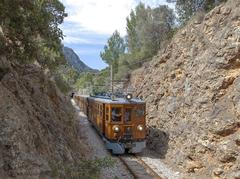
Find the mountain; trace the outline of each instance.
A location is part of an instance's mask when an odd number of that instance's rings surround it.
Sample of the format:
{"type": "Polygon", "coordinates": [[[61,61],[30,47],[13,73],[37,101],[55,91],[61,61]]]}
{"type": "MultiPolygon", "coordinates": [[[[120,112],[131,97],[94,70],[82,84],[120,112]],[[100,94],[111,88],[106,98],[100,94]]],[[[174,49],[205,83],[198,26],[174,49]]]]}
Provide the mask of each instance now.
{"type": "Polygon", "coordinates": [[[228,0],[227,2],[215,8],[205,15],[199,14],[175,35],[171,43],[155,57],[150,63],[145,65],[131,74],[130,83],[135,89],[135,95],[145,100],[147,104],[147,123],[150,129],[148,142],[148,146],[158,152],[160,158],[174,168],[178,168],[178,170],[186,175],[184,178],[240,178],[239,166],[240,162],[240,155],[239,151],[240,147],[240,35],[239,31],[240,19],[240,1],[228,0]]]}
{"type": "Polygon", "coordinates": [[[63,50],[64,55],[70,66],[71,66],[79,72],[81,73],[82,72],[93,72],[98,71],[89,67],[81,61],[77,54],[73,51],[74,50],[68,47],[64,47],[63,50]]]}

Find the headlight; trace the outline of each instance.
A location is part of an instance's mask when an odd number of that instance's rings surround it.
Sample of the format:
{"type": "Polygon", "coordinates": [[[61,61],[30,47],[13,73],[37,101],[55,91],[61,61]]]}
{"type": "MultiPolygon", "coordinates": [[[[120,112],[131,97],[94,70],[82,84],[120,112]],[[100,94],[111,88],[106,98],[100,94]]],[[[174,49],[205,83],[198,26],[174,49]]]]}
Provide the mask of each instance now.
{"type": "Polygon", "coordinates": [[[126,96],[127,100],[131,100],[132,98],[132,94],[127,94],[126,96]]]}
{"type": "Polygon", "coordinates": [[[120,130],[119,126],[113,126],[113,130],[115,133],[119,133],[120,131],[120,130]]]}
{"type": "Polygon", "coordinates": [[[138,125],[137,128],[139,131],[143,131],[144,127],[142,125],[138,125]]]}

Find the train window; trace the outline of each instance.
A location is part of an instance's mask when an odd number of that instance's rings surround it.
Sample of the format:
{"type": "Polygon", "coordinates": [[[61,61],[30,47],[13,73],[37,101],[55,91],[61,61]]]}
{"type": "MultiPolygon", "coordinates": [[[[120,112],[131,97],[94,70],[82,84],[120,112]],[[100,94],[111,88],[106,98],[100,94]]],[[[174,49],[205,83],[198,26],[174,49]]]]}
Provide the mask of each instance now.
{"type": "Polygon", "coordinates": [[[113,107],[111,113],[111,117],[112,121],[117,122],[121,121],[122,113],[122,109],[118,107],[113,107]]]}
{"type": "Polygon", "coordinates": [[[104,115],[103,114],[103,106],[101,104],[100,109],[100,116],[104,115]]]}
{"type": "Polygon", "coordinates": [[[136,116],[139,117],[143,117],[144,115],[144,108],[138,108],[136,111],[136,116]]]}
{"type": "Polygon", "coordinates": [[[107,122],[109,119],[109,109],[110,108],[106,107],[106,115],[105,113],[106,117],[107,122]]]}
{"type": "Polygon", "coordinates": [[[100,105],[98,105],[98,114],[101,115],[100,105]]]}
{"type": "Polygon", "coordinates": [[[125,122],[130,122],[131,121],[131,117],[132,109],[129,108],[125,109],[125,111],[124,118],[125,122]]]}

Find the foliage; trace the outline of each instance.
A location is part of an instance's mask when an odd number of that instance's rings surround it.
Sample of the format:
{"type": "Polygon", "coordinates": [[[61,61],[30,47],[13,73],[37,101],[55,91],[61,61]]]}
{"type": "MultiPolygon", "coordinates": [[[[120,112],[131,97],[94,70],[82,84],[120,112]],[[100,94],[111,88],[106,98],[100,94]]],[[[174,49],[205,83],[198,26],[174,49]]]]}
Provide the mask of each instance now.
{"type": "MultiPolygon", "coordinates": [[[[129,76],[132,70],[136,69],[137,68],[141,67],[142,64],[141,61],[135,59],[139,59],[141,58],[140,56],[142,55],[138,56],[140,57],[134,56],[134,54],[127,53],[123,55],[119,58],[119,64],[118,73],[114,76],[115,80],[127,79],[129,76]]],[[[135,54],[137,55],[141,54],[140,53],[135,54]]]]}
{"type": "MultiPolygon", "coordinates": [[[[142,65],[143,61],[147,61],[151,59],[159,51],[162,44],[163,44],[171,38],[173,33],[175,17],[172,9],[168,8],[168,6],[159,6],[155,8],[146,7],[143,3],[141,3],[133,10],[132,10],[129,16],[126,20],[127,22],[126,30],[127,30],[126,42],[126,46],[127,50],[125,53],[121,53],[115,59],[118,65],[117,66],[118,70],[114,70],[115,78],[119,79],[128,77],[130,71],[139,67],[142,65]]],[[[102,55],[102,59],[105,60],[103,57],[102,55]]]]}
{"type": "Polygon", "coordinates": [[[176,3],[176,10],[179,18],[179,22],[184,25],[196,12],[201,11],[207,12],[209,11],[220,3],[227,1],[225,0],[177,0],[176,3]]]}
{"type": "Polygon", "coordinates": [[[81,75],[73,68],[70,65],[66,64],[64,65],[60,65],[55,69],[53,74],[57,85],[62,92],[66,94],[67,93],[74,88],[74,86],[77,80],[81,75]]]}
{"type": "Polygon", "coordinates": [[[117,59],[121,56],[120,55],[124,53],[125,49],[124,39],[122,38],[121,37],[118,31],[115,31],[112,36],[108,39],[107,43],[108,44],[104,46],[104,51],[100,53],[101,58],[108,64],[113,66],[116,71],[118,67],[118,63],[117,59]]]}
{"type": "Polygon", "coordinates": [[[67,94],[71,89],[70,85],[66,82],[62,76],[58,75],[56,75],[55,78],[54,77],[57,86],[60,90],[62,93],[67,94]]]}
{"type": "Polygon", "coordinates": [[[74,88],[77,90],[81,89],[82,90],[84,89],[85,92],[90,93],[100,93],[105,92],[109,90],[109,85],[110,78],[109,80],[110,73],[110,69],[108,68],[106,68],[97,73],[88,72],[82,73],[79,76],[74,85],[74,88]]]}
{"type": "MultiPolygon", "coordinates": [[[[135,9],[131,11],[130,15],[126,18],[127,24],[126,28],[127,32],[126,40],[125,38],[124,40],[116,30],[108,40],[107,43],[104,47],[104,50],[100,54],[103,61],[110,65],[113,65],[114,79],[120,80],[123,78],[128,78],[131,71],[141,66],[145,61],[149,61],[159,51],[161,46],[171,39],[175,31],[174,25],[175,17],[172,9],[168,8],[168,6],[159,6],[155,8],[146,7],[143,3],[140,3],[135,9]]],[[[110,71],[108,67],[93,77],[91,82],[94,87],[93,90],[95,92],[106,92],[110,86],[109,81],[110,71]]],[[[87,79],[83,77],[78,81],[78,87],[82,87],[87,79]]]]}
{"type": "Polygon", "coordinates": [[[94,76],[93,83],[93,93],[100,93],[105,92],[109,90],[110,86],[109,81],[110,83],[110,70],[111,69],[107,68],[103,70],[102,70],[96,75],[94,76]]]}
{"type": "Polygon", "coordinates": [[[80,179],[78,178],[85,179],[98,179],[100,176],[100,172],[102,168],[109,168],[115,165],[116,161],[114,160],[110,157],[106,157],[102,158],[96,158],[91,160],[83,159],[79,162],[76,164],[65,164],[64,166],[51,164],[52,172],[52,176],[55,177],[60,177],[63,172],[68,178],[73,179],[80,179]]]}
{"type": "Polygon", "coordinates": [[[60,90],[65,93],[69,91],[71,85],[74,81],[77,75],[70,67],[64,68],[62,67],[67,65],[62,52],[61,40],[63,36],[61,29],[57,26],[63,22],[64,17],[66,17],[65,8],[62,3],[58,0],[0,0],[0,31],[1,49],[4,49],[3,52],[8,58],[8,60],[17,61],[21,63],[32,63],[36,61],[40,64],[42,68],[48,68],[54,75],[56,83],[60,90]]]}
{"type": "MultiPolygon", "coordinates": [[[[164,5],[165,6],[159,6],[155,8],[146,7],[142,2],[133,10],[132,10],[129,16],[126,20],[127,22],[126,31],[127,29],[127,35],[124,40],[116,30],[108,40],[103,50],[100,54],[101,58],[105,62],[109,65],[113,65],[114,79],[120,80],[123,78],[128,78],[131,71],[141,66],[145,61],[149,61],[160,49],[167,42],[171,39],[173,35],[176,30],[174,26],[175,16],[173,10],[164,5]]],[[[79,88],[85,88],[90,84],[93,86],[92,91],[98,93],[105,92],[109,90],[110,86],[110,71],[108,67],[97,74],[90,77],[86,74],[77,80],[76,87],[79,88]]]]}
{"type": "Polygon", "coordinates": [[[126,40],[127,40],[127,47],[129,52],[134,52],[139,51],[140,47],[140,43],[138,38],[137,35],[136,26],[137,21],[136,16],[134,11],[132,10],[129,16],[128,18],[127,16],[126,22],[127,20],[127,25],[126,29],[128,34],[128,36],[126,40]]]}
{"type": "Polygon", "coordinates": [[[130,15],[127,19],[127,45],[129,52],[135,60],[141,60],[153,57],[157,52],[160,48],[161,43],[167,39],[168,39],[174,24],[175,17],[172,9],[168,8],[168,6],[159,6],[155,8],[151,9],[150,7],[145,7],[144,3],[140,3],[135,9],[135,11],[131,11],[130,15]]]}
{"type": "MultiPolygon", "coordinates": [[[[150,61],[152,57],[156,55],[160,49],[164,48],[171,40],[178,29],[176,24],[174,11],[167,6],[163,5],[154,8],[146,7],[143,3],[139,3],[134,10],[133,8],[126,20],[126,28],[127,34],[124,40],[116,30],[108,40],[108,41],[100,55],[103,60],[109,65],[113,64],[114,70],[114,79],[119,80],[128,78],[132,70],[133,70],[142,66],[144,62],[150,61]]],[[[168,2],[176,2],[176,10],[181,24],[184,25],[197,11],[206,12],[225,0],[168,0],[168,2]]],[[[110,74],[108,68],[93,76],[90,82],[94,87],[92,91],[99,92],[107,91],[109,87],[109,78],[110,74]]],[[[82,77],[79,81],[78,87],[84,87],[85,82],[90,80],[88,78],[82,77]]]]}
{"type": "Polygon", "coordinates": [[[76,82],[80,75],[75,69],[70,66],[71,65],[65,64],[67,65],[61,65],[57,68],[56,73],[55,75],[60,76],[61,76],[64,81],[68,84],[70,85],[68,86],[73,86],[76,82]]]}
{"type": "Polygon", "coordinates": [[[94,74],[89,72],[85,72],[87,73],[82,73],[78,79],[76,81],[74,85],[75,88],[80,89],[81,87],[81,89],[85,88],[89,88],[93,83],[93,78],[94,74]]]}
{"type": "Polygon", "coordinates": [[[62,3],[57,0],[0,0],[0,22],[2,29],[6,42],[3,44],[5,49],[7,47],[7,54],[11,59],[15,58],[22,62],[30,62],[36,60],[43,66],[51,67],[56,66],[56,61],[61,61],[63,57],[62,58],[61,51],[61,45],[60,41],[63,36],[62,32],[59,28],[58,25],[62,23],[65,16],[64,7],[62,3]]]}

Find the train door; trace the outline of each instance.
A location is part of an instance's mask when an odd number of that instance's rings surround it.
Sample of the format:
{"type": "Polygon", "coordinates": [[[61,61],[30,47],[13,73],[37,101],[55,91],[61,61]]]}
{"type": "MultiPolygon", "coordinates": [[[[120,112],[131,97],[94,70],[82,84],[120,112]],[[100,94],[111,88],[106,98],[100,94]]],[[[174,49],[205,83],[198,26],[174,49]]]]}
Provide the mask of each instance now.
{"type": "Polygon", "coordinates": [[[105,120],[104,125],[104,132],[105,134],[104,133],[105,137],[107,137],[108,139],[109,135],[110,132],[108,128],[110,121],[110,106],[107,104],[105,104],[105,108],[104,109],[105,113],[104,118],[105,119],[104,122],[105,120]]]}
{"type": "Polygon", "coordinates": [[[88,118],[90,117],[89,114],[90,103],[88,98],[87,97],[85,102],[84,100],[85,103],[84,108],[85,106],[84,111],[85,113],[88,118]]]}
{"type": "Polygon", "coordinates": [[[102,127],[102,133],[104,136],[105,132],[105,105],[106,104],[102,103],[102,111],[101,115],[102,127]]]}
{"type": "Polygon", "coordinates": [[[104,133],[104,129],[103,114],[103,109],[104,111],[103,104],[101,103],[97,103],[97,124],[99,129],[101,133],[104,133]]]}
{"type": "Polygon", "coordinates": [[[122,127],[123,119],[123,105],[113,104],[109,105],[108,106],[106,109],[106,113],[105,115],[106,119],[105,130],[105,134],[108,139],[117,140],[123,131],[122,127]]]}

